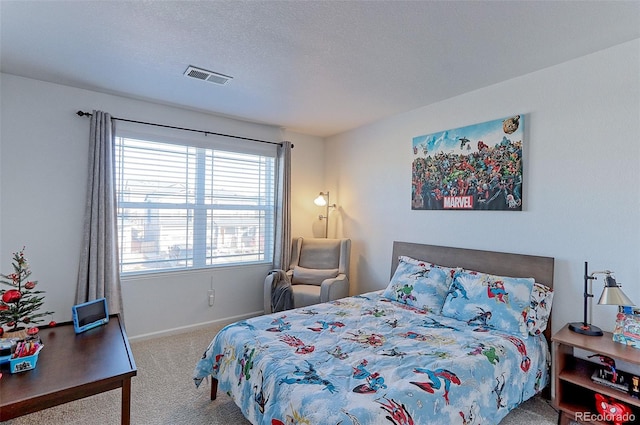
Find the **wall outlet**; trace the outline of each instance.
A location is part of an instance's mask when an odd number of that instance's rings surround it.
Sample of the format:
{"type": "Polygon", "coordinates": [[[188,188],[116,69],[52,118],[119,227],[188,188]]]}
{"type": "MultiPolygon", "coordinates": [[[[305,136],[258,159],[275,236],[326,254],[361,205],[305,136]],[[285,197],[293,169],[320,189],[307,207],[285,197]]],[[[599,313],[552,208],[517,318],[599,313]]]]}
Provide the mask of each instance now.
{"type": "Polygon", "coordinates": [[[208,298],[209,306],[213,306],[214,305],[215,297],[215,291],[214,289],[210,289],[209,291],[208,289],[208,298]]]}

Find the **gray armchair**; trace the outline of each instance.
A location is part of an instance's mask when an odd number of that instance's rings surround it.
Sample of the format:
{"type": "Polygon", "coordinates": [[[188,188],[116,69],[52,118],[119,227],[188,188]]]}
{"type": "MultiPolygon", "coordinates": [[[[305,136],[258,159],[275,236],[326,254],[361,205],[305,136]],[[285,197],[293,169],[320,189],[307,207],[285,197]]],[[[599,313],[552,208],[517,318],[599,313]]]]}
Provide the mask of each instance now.
{"type": "MultiPolygon", "coordinates": [[[[349,295],[349,283],[348,279],[351,243],[350,239],[331,239],[305,238],[299,237],[292,241],[291,263],[286,273],[288,279],[292,285],[294,304],[295,308],[303,307],[346,297],[349,295]]],[[[264,287],[264,304],[265,314],[271,313],[271,291],[274,275],[270,274],[265,280],[264,287]]]]}

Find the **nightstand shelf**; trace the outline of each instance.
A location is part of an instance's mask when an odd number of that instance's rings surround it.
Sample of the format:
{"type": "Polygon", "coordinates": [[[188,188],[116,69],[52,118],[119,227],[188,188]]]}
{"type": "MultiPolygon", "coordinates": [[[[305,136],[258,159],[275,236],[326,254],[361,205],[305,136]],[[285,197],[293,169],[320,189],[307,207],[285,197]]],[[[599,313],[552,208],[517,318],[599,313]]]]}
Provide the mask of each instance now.
{"type": "Polygon", "coordinates": [[[624,403],[631,408],[636,418],[640,418],[640,400],[632,397],[626,393],[591,380],[592,373],[601,366],[597,364],[574,356],[574,349],[579,348],[594,353],[605,355],[617,361],[622,360],[633,365],[640,365],[640,350],[614,342],[611,333],[605,332],[603,336],[597,337],[581,335],[571,331],[566,326],[552,337],[554,366],[553,371],[555,391],[553,399],[554,405],[560,412],[559,425],[565,425],[574,422],[607,425],[611,422],[602,422],[581,420],[587,413],[593,416],[597,414],[595,403],[595,393],[599,393],[624,403]]]}

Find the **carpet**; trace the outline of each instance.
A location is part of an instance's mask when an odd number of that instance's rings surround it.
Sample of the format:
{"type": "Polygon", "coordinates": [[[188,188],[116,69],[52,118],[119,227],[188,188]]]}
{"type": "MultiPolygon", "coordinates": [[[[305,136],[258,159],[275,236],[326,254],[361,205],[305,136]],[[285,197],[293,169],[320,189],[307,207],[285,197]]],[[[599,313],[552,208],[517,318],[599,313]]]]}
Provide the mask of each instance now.
{"type": "MultiPolygon", "coordinates": [[[[178,424],[201,425],[250,425],[233,401],[225,393],[220,393],[215,401],[209,400],[210,386],[205,382],[196,390],[191,377],[195,364],[220,327],[211,327],[174,335],[132,342],[131,346],[139,374],[132,379],[131,423],[135,425],[169,425],[178,424]]],[[[120,425],[120,390],[114,390],[4,422],[5,425],[31,425],[35,424],[50,425],[120,425]]],[[[535,396],[521,405],[501,421],[499,425],[556,425],[557,413],[550,405],[549,401],[535,396]]]]}

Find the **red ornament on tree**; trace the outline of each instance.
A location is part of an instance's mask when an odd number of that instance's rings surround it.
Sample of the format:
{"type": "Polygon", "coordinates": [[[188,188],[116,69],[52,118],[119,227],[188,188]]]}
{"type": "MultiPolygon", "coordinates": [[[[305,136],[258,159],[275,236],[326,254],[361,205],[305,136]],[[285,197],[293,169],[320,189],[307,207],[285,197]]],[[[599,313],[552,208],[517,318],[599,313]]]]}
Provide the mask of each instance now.
{"type": "Polygon", "coordinates": [[[7,304],[11,303],[15,303],[21,299],[22,295],[20,291],[16,289],[6,290],[2,295],[2,301],[7,304]]]}

